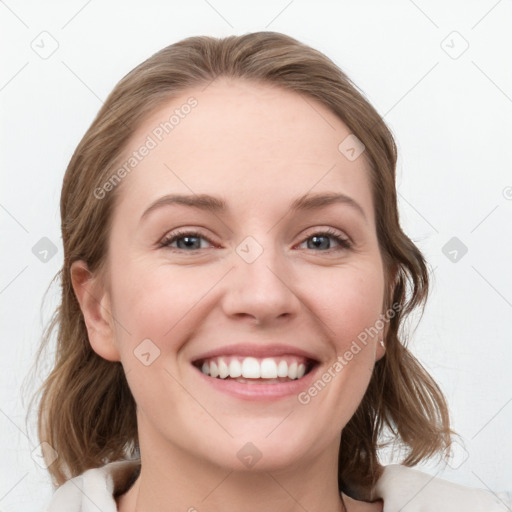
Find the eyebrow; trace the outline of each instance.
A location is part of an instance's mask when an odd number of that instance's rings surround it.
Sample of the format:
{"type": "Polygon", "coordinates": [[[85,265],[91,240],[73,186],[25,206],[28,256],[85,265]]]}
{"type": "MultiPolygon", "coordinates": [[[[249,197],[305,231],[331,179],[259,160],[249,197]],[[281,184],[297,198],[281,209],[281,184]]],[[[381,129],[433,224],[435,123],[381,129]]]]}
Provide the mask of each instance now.
{"type": "MultiPolygon", "coordinates": [[[[197,209],[214,213],[224,213],[228,211],[227,203],[221,198],[205,194],[182,195],[180,194],[170,194],[159,198],[148,207],[141,216],[141,220],[145,218],[151,212],[164,206],[181,205],[197,209]]],[[[364,209],[353,199],[345,194],[335,193],[318,193],[316,194],[306,194],[293,201],[289,207],[292,212],[308,210],[317,210],[333,204],[344,204],[350,206],[360,214],[367,222],[367,218],[364,209]]]]}

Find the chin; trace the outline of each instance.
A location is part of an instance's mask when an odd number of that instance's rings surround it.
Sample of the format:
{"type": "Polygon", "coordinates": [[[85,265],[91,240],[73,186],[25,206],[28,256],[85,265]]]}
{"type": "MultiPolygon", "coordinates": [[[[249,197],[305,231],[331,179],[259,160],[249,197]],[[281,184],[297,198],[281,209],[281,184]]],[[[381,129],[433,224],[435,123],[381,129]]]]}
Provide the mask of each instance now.
{"type": "Polygon", "coordinates": [[[207,456],[213,463],[230,471],[276,471],[289,469],[308,456],[308,446],[319,446],[319,442],[298,438],[296,430],[282,429],[278,428],[268,436],[269,430],[260,430],[254,429],[248,430],[244,436],[231,439],[223,443],[216,443],[215,453],[210,449],[207,456]]]}

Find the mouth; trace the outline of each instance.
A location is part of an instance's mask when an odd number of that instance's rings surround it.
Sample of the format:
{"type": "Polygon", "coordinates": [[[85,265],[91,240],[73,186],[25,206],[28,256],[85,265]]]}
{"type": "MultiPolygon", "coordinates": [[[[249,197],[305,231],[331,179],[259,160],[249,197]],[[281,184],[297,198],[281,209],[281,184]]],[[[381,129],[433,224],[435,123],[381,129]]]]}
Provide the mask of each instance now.
{"type": "Polygon", "coordinates": [[[260,403],[296,397],[311,385],[323,364],[313,353],[293,345],[254,343],[240,343],[216,348],[198,355],[190,361],[200,382],[209,389],[213,390],[240,400],[258,401],[260,403]]]}
{"type": "Polygon", "coordinates": [[[206,376],[211,378],[247,384],[279,384],[299,380],[310,373],[317,366],[318,361],[303,356],[291,355],[282,355],[275,357],[258,357],[235,355],[223,355],[195,360],[192,364],[206,376]]]}

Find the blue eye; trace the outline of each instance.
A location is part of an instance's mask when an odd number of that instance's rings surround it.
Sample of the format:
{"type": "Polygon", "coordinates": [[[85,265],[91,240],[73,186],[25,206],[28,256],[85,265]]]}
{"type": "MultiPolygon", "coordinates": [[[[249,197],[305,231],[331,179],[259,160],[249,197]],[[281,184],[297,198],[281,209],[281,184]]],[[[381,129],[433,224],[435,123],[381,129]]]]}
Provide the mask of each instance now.
{"type": "Polygon", "coordinates": [[[165,238],[161,243],[161,247],[169,247],[173,249],[190,251],[188,250],[196,251],[202,248],[200,240],[205,240],[209,243],[211,243],[210,241],[199,233],[195,232],[186,231],[182,232],[176,232],[165,238]],[[173,248],[172,244],[177,241],[177,246],[173,248]],[[181,240],[183,243],[179,244],[181,240]]]}
{"type": "MultiPolygon", "coordinates": [[[[201,240],[206,241],[208,244],[213,245],[211,241],[199,233],[194,231],[178,231],[169,235],[160,242],[160,247],[166,247],[173,250],[189,252],[195,252],[209,247],[201,246],[201,240]]],[[[302,244],[311,240],[312,242],[307,244],[307,249],[320,249],[320,252],[347,250],[352,248],[352,244],[348,239],[343,237],[336,232],[331,230],[325,230],[314,234],[305,239],[302,244]],[[339,247],[332,247],[328,239],[334,240],[339,247]]]]}
{"type": "Polygon", "coordinates": [[[343,237],[336,232],[331,230],[328,230],[316,233],[315,233],[307,238],[305,242],[311,240],[312,244],[308,244],[308,248],[322,249],[321,252],[329,251],[332,250],[336,251],[337,250],[348,249],[352,248],[352,243],[348,239],[343,237]],[[338,248],[330,246],[329,239],[334,239],[339,246],[338,248]]]}

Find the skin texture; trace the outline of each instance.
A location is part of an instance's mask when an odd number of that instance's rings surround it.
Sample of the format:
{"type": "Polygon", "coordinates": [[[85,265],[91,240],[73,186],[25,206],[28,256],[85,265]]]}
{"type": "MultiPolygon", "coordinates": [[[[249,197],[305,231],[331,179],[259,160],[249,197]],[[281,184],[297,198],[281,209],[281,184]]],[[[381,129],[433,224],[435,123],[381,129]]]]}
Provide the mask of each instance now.
{"type": "MultiPolygon", "coordinates": [[[[93,350],[108,360],[121,361],[136,402],[142,470],[134,486],[117,501],[121,512],[177,510],[266,512],[344,510],[337,487],[337,461],[340,433],[358,406],[367,387],[375,361],[385,353],[375,335],[317,396],[304,406],[293,396],[271,401],[247,401],[221,393],[207,384],[190,362],[200,354],[217,347],[239,343],[258,345],[285,343],[316,354],[322,375],[365,329],[374,325],[383,311],[384,273],[376,232],[368,172],[363,156],[350,162],[337,147],[351,132],[333,113],[314,100],[272,86],[222,78],[208,86],[188,90],[145,119],[126,149],[127,156],[140,147],[155,128],[192,95],[199,103],[119,184],[119,200],[114,212],[105,274],[91,275],[83,261],[72,264],[73,285],[83,312],[93,350]],[[210,194],[221,198],[228,204],[228,212],[208,212],[181,205],[163,206],[140,218],[155,200],[170,194],[210,194]],[[300,196],[322,192],[347,194],[363,208],[365,217],[347,204],[333,204],[320,209],[291,213],[290,204],[300,196]],[[188,249],[181,239],[164,248],[158,243],[178,229],[201,232],[195,249],[188,249]],[[250,264],[235,249],[250,235],[264,251],[250,264]],[[252,468],[244,467],[236,453],[249,441],[261,452],[261,458],[252,468]],[[343,248],[332,238],[321,239],[320,249],[310,238],[329,228],[353,243],[352,249],[343,248]],[[133,353],[144,339],[150,339],[151,359],[158,346],[159,356],[147,366],[133,353]]],[[[381,503],[367,504],[346,498],[347,510],[381,510],[381,503]]]]}

